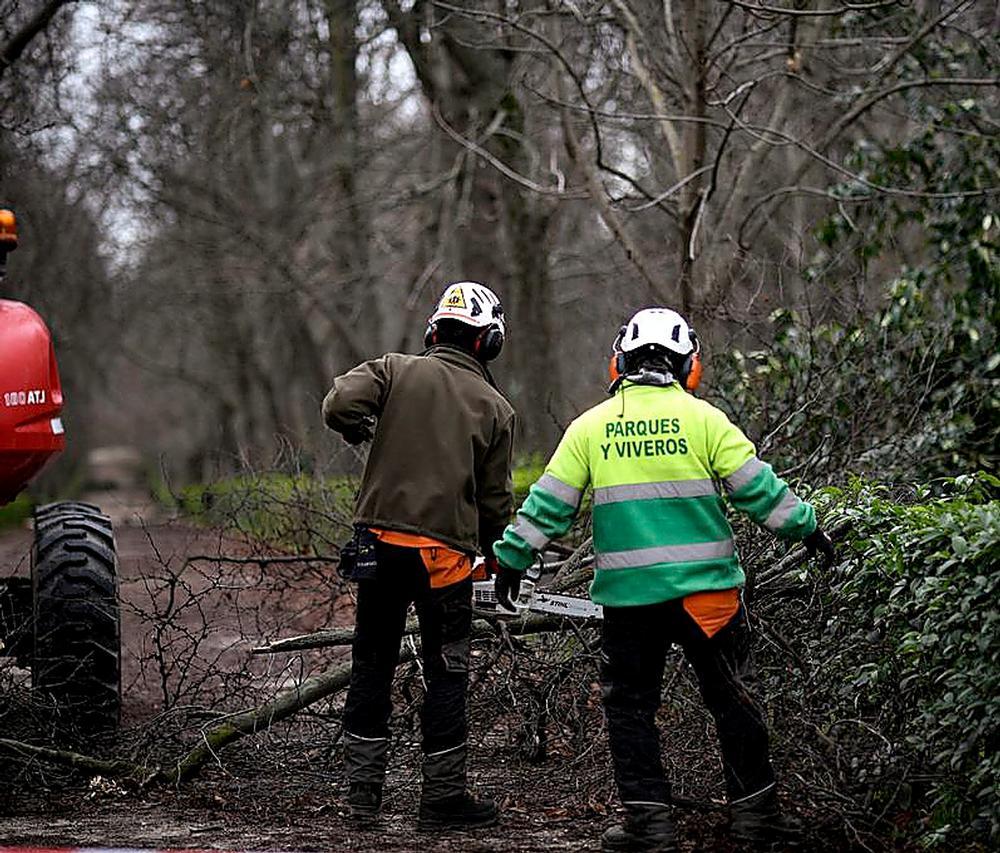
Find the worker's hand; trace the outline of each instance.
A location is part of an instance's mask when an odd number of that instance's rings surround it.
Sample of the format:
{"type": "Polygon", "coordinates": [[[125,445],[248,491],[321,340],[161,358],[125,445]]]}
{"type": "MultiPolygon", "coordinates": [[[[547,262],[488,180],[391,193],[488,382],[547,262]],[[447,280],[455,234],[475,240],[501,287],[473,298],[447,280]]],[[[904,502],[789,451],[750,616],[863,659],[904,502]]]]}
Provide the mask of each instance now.
{"type": "Polygon", "coordinates": [[[355,445],[371,440],[374,434],[375,420],[373,416],[367,416],[355,425],[347,427],[341,432],[343,438],[348,444],[355,445]]]}
{"type": "Polygon", "coordinates": [[[511,612],[515,610],[512,602],[518,598],[523,573],[519,571],[505,566],[498,562],[494,585],[495,594],[498,608],[511,612]]]}
{"type": "Polygon", "coordinates": [[[835,551],[834,546],[828,535],[819,527],[818,527],[802,541],[811,557],[820,556],[821,560],[821,568],[826,569],[831,567],[835,560],[835,551]]]}

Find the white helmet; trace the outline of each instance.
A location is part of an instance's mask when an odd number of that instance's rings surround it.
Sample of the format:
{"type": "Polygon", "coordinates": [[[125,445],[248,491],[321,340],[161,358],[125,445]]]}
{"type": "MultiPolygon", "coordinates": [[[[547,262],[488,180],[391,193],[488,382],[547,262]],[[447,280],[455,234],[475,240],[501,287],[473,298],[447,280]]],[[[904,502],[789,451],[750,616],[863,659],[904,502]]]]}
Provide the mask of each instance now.
{"type": "Polygon", "coordinates": [[[687,356],[697,348],[697,336],[681,315],[671,309],[661,308],[649,308],[637,312],[620,330],[614,345],[615,350],[628,353],[649,345],[658,346],[680,356],[687,356]]]}
{"type": "Polygon", "coordinates": [[[441,319],[453,319],[481,329],[495,324],[501,333],[505,333],[505,321],[503,309],[499,298],[491,289],[477,282],[465,281],[448,285],[427,323],[432,324],[441,319]]]}
{"type": "Polygon", "coordinates": [[[694,391],[700,382],[702,371],[699,340],[695,332],[681,315],[670,309],[658,307],[640,310],[626,324],[621,327],[613,345],[613,353],[609,370],[612,381],[611,391],[619,386],[626,371],[626,354],[651,346],[665,350],[678,358],[673,360],[677,365],[675,373],[682,386],[689,391],[694,391]]]}

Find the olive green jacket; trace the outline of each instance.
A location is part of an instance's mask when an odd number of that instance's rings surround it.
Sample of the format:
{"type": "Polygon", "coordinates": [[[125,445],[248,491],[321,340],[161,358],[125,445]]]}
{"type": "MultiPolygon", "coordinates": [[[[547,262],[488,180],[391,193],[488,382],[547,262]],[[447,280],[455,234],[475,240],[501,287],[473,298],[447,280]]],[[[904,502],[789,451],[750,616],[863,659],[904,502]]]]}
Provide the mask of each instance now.
{"type": "Polygon", "coordinates": [[[499,539],[514,509],[511,467],[514,424],[514,410],[491,381],[485,368],[471,355],[453,346],[435,346],[422,355],[391,353],[362,364],[336,378],[322,405],[324,422],[339,433],[357,426],[367,417],[374,416],[378,421],[360,488],[355,517],[356,523],[428,536],[466,552],[490,554],[493,541],[499,539]]]}

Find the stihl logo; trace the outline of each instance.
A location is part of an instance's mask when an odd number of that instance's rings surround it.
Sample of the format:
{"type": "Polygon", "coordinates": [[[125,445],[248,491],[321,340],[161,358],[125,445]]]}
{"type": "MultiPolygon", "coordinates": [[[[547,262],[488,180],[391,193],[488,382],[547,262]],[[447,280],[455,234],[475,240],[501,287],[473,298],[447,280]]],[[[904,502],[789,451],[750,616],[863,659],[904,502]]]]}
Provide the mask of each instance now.
{"type": "Polygon", "coordinates": [[[5,392],[3,398],[5,407],[13,407],[29,405],[38,405],[45,404],[47,399],[47,392],[43,389],[37,389],[33,390],[28,390],[5,392]]]}

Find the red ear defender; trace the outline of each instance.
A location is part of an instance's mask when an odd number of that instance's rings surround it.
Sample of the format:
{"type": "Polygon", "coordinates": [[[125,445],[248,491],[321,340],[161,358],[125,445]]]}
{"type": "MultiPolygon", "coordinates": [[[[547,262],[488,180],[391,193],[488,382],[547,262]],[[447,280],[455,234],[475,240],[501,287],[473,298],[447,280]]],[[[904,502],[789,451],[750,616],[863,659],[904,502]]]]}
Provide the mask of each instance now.
{"type": "Polygon", "coordinates": [[[690,368],[684,380],[684,387],[689,392],[694,392],[699,386],[702,376],[703,367],[700,352],[697,351],[690,356],[690,368]]]}

